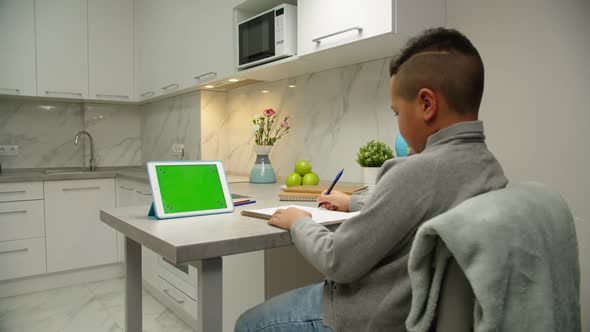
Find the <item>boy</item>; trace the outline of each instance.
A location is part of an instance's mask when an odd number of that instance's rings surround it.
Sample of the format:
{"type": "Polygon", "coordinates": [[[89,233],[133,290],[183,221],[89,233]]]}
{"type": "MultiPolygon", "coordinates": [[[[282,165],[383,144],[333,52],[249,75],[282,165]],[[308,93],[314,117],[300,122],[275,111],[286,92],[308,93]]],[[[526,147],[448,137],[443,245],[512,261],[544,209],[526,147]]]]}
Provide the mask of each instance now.
{"type": "Polygon", "coordinates": [[[237,331],[406,331],[405,322],[411,303],[411,289],[407,268],[408,256],[417,228],[424,222],[479,194],[504,187],[508,183],[501,167],[485,145],[482,122],[476,121],[483,91],[484,73],[483,64],[478,52],[468,39],[456,30],[439,28],[425,31],[421,36],[409,41],[408,46],[390,65],[391,82],[390,86],[392,110],[398,118],[399,130],[416,155],[410,157],[391,159],[383,165],[373,192],[367,196],[349,196],[336,192],[321,196],[318,200],[325,208],[342,211],[360,211],[359,215],[343,222],[334,233],[314,222],[306,212],[293,208],[277,211],[268,224],[289,230],[296,246],[303,256],[319,271],[326,276],[325,284],[310,286],[282,294],[244,313],[235,325],[237,331]]]}

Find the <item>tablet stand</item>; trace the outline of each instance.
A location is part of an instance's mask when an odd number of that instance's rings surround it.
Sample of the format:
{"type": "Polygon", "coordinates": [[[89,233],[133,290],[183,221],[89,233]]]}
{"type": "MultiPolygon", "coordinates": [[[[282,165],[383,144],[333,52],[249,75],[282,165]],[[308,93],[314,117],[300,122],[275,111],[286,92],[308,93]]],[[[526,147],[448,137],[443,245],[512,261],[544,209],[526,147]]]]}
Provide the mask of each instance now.
{"type": "Polygon", "coordinates": [[[153,219],[157,219],[157,217],[155,215],[155,211],[154,202],[152,202],[150,206],[149,212],[148,213],[148,217],[151,217],[153,219]]]}

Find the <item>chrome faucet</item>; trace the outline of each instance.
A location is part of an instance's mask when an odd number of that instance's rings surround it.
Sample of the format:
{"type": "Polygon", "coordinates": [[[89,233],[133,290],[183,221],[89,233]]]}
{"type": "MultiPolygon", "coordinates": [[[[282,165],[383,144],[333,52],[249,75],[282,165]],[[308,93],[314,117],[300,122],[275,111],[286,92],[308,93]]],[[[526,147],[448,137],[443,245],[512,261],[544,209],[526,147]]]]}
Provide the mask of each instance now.
{"type": "Polygon", "coordinates": [[[85,131],[81,131],[76,134],[74,142],[75,145],[78,145],[79,139],[81,135],[86,135],[89,137],[90,143],[90,171],[92,171],[92,172],[96,170],[96,162],[94,156],[94,144],[93,139],[89,132],[85,131]]]}

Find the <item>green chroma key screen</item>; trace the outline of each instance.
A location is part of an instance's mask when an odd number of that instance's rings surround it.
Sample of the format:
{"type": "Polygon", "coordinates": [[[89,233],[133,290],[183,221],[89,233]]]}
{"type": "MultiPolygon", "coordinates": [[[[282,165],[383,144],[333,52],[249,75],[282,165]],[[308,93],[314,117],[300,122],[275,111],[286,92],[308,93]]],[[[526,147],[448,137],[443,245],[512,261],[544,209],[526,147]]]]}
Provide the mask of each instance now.
{"type": "Polygon", "coordinates": [[[162,199],[163,208],[165,213],[176,213],[226,208],[227,207],[220,179],[216,165],[162,165],[155,166],[162,199]]]}

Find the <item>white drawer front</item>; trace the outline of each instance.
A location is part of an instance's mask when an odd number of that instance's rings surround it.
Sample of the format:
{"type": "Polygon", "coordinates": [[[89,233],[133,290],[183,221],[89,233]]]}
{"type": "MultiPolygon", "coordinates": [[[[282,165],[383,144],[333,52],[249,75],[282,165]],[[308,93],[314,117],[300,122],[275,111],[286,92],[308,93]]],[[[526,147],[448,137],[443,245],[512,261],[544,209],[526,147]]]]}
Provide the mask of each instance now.
{"type": "Polygon", "coordinates": [[[159,278],[158,290],[164,294],[164,296],[169,298],[175,307],[182,310],[195,320],[198,320],[198,316],[197,311],[198,309],[196,301],[192,299],[181,291],[176,288],[165,280],[161,278],[159,278]]]}
{"type": "Polygon", "coordinates": [[[162,278],[193,299],[196,299],[197,289],[197,270],[194,266],[188,265],[183,266],[187,273],[186,273],[173,265],[164,260],[161,256],[158,256],[159,268],[158,275],[162,278]]]}
{"type": "Polygon", "coordinates": [[[44,218],[44,200],[36,200],[34,201],[8,202],[0,203],[0,241],[14,240],[41,237],[45,237],[44,218]]]}
{"type": "Polygon", "coordinates": [[[45,238],[37,238],[33,239],[10,241],[0,242],[0,280],[10,279],[46,273],[45,242],[45,238]]]}
{"type": "Polygon", "coordinates": [[[26,182],[4,183],[0,183],[0,202],[17,201],[30,200],[43,199],[43,182],[38,181],[36,182],[26,182]]]}

